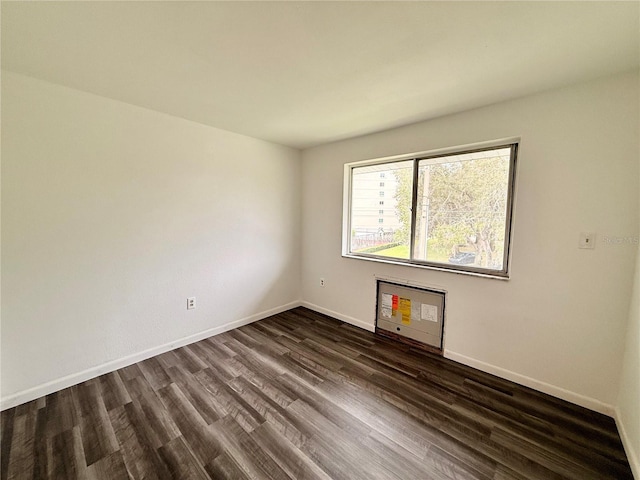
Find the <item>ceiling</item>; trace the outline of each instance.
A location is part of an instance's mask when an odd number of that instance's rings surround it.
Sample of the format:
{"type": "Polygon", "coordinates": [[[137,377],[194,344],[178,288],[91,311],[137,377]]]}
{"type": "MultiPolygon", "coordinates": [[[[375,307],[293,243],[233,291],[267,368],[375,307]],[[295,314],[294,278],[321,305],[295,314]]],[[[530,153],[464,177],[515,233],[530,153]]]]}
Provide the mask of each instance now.
{"type": "Polygon", "coordinates": [[[209,125],[298,148],[303,148],[429,119],[610,74],[639,68],[640,2],[149,2],[2,2],[2,68],[209,125]]]}

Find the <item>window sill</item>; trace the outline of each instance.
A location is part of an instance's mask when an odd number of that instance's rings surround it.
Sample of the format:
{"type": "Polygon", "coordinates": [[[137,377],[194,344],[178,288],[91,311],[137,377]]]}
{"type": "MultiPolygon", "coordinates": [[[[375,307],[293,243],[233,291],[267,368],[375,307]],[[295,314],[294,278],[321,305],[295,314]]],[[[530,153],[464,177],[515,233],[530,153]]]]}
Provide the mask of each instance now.
{"type": "Polygon", "coordinates": [[[406,267],[438,271],[455,274],[505,281],[509,280],[509,273],[505,276],[481,272],[474,272],[444,267],[405,262],[398,260],[384,258],[380,257],[349,254],[342,253],[343,258],[368,261],[406,267]]]}

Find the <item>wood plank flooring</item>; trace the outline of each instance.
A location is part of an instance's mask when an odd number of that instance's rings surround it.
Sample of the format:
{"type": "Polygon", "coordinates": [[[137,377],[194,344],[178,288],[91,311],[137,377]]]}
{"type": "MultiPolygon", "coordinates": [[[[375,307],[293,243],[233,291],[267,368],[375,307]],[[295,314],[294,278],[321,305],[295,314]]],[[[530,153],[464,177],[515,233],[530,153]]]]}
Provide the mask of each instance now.
{"type": "Polygon", "coordinates": [[[2,412],[1,479],[88,479],[327,479],[364,480],[387,479],[485,480],[530,479],[633,479],[612,419],[337,321],[304,308],[298,308],[158,356],[2,412]]]}

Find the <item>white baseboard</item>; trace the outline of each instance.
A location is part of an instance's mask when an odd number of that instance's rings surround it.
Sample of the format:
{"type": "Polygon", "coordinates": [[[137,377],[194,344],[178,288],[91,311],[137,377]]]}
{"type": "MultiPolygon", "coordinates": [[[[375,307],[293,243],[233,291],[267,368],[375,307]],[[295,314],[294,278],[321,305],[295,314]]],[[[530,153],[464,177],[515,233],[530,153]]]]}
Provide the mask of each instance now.
{"type": "Polygon", "coordinates": [[[621,413],[618,407],[616,405],[614,419],[623,444],[628,461],[635,479],[640,480],[640,463],[639,459],[640,451],[636,451],[635,449],[640,447],[640,445],[634,445],[628,435],[621,417],[621,413]]]}
{"type": "Polygon", "coordinates": [[[613,406],[600,401],[532,378],[494,365],[483,362],[449,350],[445,350],[444,355],[447,358],[497,376],[550,395],[614,418],[615,410],[613,406]]]}
{"type": "Polygon", "coordinates": [[[373,332],[375,331],[375,323],[368,323],[358,319],[319,306],[306,301],[302,301],[300,305],[320,313],[327,315],[345,322],[363,329],[373,332]]]}
{"type": "Polygon", "coordinates": [[[169,351],[201,340],[254,322],[302,305],[300,301],[295,301],[262,312],[190,335],[169,343],[158,346],[81,371],[39,385],[1,398],[0,403],[0,410],[4,410],[27,402],[116,370],[169,351]]]}

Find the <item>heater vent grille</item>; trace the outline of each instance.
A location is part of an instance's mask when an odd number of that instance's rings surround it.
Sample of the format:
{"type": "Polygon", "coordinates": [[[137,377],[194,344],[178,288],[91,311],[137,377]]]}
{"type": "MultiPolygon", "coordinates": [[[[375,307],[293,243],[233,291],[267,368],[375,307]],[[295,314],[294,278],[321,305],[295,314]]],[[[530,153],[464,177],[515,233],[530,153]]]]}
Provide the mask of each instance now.
{"type": "Polygon", "coordinates": [[[376,328],[382,333],[389,332],[422,343],[442,352],[443,344],[445,294],[442,292],[411,286],[402,285],[378,280],[377,287],[377,303],[376,328]]]}

